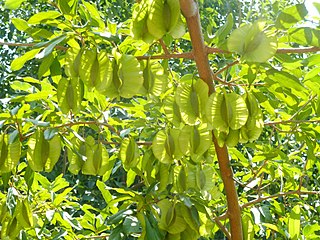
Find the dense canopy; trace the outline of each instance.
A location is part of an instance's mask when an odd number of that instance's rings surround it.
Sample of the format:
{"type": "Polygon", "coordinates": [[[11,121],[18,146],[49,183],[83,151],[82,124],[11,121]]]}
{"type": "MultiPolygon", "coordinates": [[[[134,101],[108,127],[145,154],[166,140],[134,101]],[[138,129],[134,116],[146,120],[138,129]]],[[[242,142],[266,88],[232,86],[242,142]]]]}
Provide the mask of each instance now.
{"type": "Polygon", "coordinates": [[[6,0],[0,2],[0,57],[0,239],[138,239],[142,240],[253,239],[320,239],[320,54],[320,4],[295,0],[290,1],[200,0],[104,0],[6,0]]]}

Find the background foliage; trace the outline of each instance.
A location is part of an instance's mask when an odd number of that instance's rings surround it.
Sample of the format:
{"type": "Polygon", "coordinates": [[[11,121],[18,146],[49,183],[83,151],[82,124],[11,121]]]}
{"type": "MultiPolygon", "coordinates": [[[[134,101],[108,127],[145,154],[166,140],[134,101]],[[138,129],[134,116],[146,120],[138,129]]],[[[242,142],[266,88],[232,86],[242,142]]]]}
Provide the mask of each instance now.
{"type": "MultiPolygon", "coordinates": [[[[0,149],[0,219],[1,239],[89,239],[95,237],[118,239],[223,239],[229,224],[227,216],[227,202],[215,152],[210,133],[213,128],[216,136],[224,132],[215,125],[211,126],[204,109],[208,98],[205,85],[198,78],[195,63],[190,59],[165,57],[168,53],[177,54],[192,51],[188,33],[177,39],[168,34],[149,43],[133,38],[131,24],[134,1],[29,1],[1,1],[1,16],[0,41],[18,44],[1,44],[0,97],[1,101],[0,126],[1,130],[0,149]],[[162,60],[152,61],[147,58],[160,54],[162,60]],[[19,2],[21,6],[10,9],[10,4],[19,2]]],[[[320,47],[319,18],[311,19],[302,3],[294,1],[209,1],[199,1],[201,21],[206,44],[213,49],[219,48],[223,52],[208,55],[218,94],[234,92],[243,98],[248,91],[257,99],[263,115],[264,129],[257,140],[248,142],[241,139],[232,144],[219,135],[220,142],[227,142],[242,213],[244,239],[320,239],[319,213],[320,209],[319,193],[320,85],[319,55],[316,50],[288,52],[278,50],[312,47],[320,47]],[[238,40],[235,29],[258,20],[265,22],[263,29],[252,30],[252,34],[277,44],[278,53],[272,52],[271,44],[259,45],[262,41],[244,39],[231,48],[232,39],[238,40]],[[260,59],[269,48],[272,54],[264,59],[260,59]]],[[[235,119],[243,118],[246,113],[232,110],[235,119]]],[[[232,104],[231,109],[237,109],[240,105],[232,104]]]]}

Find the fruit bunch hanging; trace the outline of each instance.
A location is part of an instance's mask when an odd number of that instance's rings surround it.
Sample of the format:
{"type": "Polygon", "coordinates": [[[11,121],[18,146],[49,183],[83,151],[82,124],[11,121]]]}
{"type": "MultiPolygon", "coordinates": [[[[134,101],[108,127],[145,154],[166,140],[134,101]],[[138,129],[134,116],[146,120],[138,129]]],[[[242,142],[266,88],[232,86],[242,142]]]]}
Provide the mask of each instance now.
{"type": "Polygon", "coordinates": [[[181,17],[180,6],[179,0],[143,0],[134,8],[132,20],[131,31],[134,38],[140,40],[150,43],[154,40],[161,39],[165,34],[169,34],[174,38],[179,38],[183,36],[185,32],[185,27],[181,17]]]}

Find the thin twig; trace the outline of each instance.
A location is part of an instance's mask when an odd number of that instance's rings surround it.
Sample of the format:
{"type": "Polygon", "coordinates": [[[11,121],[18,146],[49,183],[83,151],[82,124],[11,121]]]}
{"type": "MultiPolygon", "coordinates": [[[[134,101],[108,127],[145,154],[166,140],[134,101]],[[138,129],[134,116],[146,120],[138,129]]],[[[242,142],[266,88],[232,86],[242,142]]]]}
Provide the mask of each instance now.
{"type": "MultiPolygon", "coordinates": [[[[301,195],[320,195],[320,191],[301,191],[301,189],[296,189],[298,190],[295,190],[287,192],[283,192],[275,194],[269,196],[261,197],[261,196],[256,199],[241,205],[241,209],[247,208],[251,206],[261,202],[269,199],[281,197],[281,196],[296,195],[296,194],[300,196],[301,195]]],[[[224,220],[228,218],[228,213],[225,213],[221,215],[212,219],[213,221],[220,220],[220,221],[224,220]]]]}
{"type": "Polygon", "coordinates": [[[184,53],[171,53],[163,55],[157,55],[141,56],[137,56],[135,57],[139,60],[156,59],[177,59],[181,58],[188,59],[194,59],[194,57],[193,52],[186,52],[184,53]]]}
{"type": "Polygon", "coordinates": [[[68,123],[55,126],[52,128],[58,128],[69,127],[77,125],[98,125],[105,126],[112,131],[118,135],[120,135],[120,134],[114,127],[109,124],[104,122],[92,121],[81,121],[77,122],[72,122],[68,123]]]}
{"type": "Polygon", "coordinates": [[[170,54],[170,53],[166,45],[163,40],[164,39],[160,39],[158,40],[165,54],[166,55],[170,54]]]}
{"type": "Polygon", "coordinates": [[[233,62],[229,64],[228,64],[224,67],[220,69],[216,72],[213,74],[213,77],[217,76],[223,72],[227,70],[231,67],[239,63],[239,61],[237,60],[233,62]]]}
{"type": "Polygon", "coordinates": [[[101,236],[86,236],[82,238],[84,239],[108,239],[110,235],[105,235],[101,236]]]}
{"type": "MultiPolygon", "coordinates": [[[[249,84],[243,83],[235,84],[237,83],[228,82],[223,80],[217,76],[212,75],[214,76],[212,76],[213,80],[214,80],[220,83],[229,87],[236,86],[236,87],[243,86],[249,86],[249,84]]],[[[251,84],[251,86],[264,86],[267,84],[263,83],[254,83],[256,84],[251,84]]]]}
{"type": "Polygon", "coordinates": [[[247,187],[251,182],[255,180],[260,172],[266,165],[268,161],[269,160],[264,160],[263,164],[260,166],[260,167],[254,174],[250,181],[246,182],[243,186],[243,188],[247,187]]]}
{"type": "Polygon", "coordinates": [[[309,105],[309,103],[318,95],[314,95],[310,97],[308,101],[304,104],[293,114],[289,120],[293,120],[305,107],[309,105]]]}
{"type": "Polygon", "coordinates": [[[305,123],[319,123],[320,121],[320,119],[317,119],[313,120],[285,120],[281,121],[269,122],[265,122],[264,125],[267,126],[271,126],[281,124],[285,124],[298,123],[296,124],[305,123]]]}
{"type": "Polygon", "coordinates": [[[262,197],[260,197],[256,199],[242,205],[241,204],[241,209],[246,208],[257,203],[259,203],[261,202],[269,199],[281,197],[281,196],[294,195],[296,194],[300,196],[301,195],[305,195],[303,194],[310,195],[320,195],[320,191],[302,191],[299,189],[297,190],[295,190],[287,192],[282,192],[268,196],[262,197]]]}
{"type": "Polygon", "coordinates": [[[221,223],[219,219],[216,219],[214,220],[215,222],[218,226],[220,230],[224,233],[227,238],[227,239],[231,240],[231,236],[227,228],[221,223]]]}
{"type": "Polygon", "coordinates": [[[301,48],[287,48],[279,49],[278,48],[277,53],[287,54],[296,53],[303,53],[318,52],[320,51],[320,47],[303,47],[301,48]]]}

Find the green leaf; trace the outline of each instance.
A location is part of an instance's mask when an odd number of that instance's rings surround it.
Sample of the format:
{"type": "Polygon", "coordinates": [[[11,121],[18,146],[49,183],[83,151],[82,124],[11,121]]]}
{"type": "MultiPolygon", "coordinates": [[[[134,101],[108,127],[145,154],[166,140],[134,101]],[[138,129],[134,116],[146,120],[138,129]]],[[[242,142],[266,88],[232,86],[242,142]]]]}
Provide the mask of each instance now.
{"type": "Polygon", "coordinates": [[[20,6],[25,0],[5,0],[5,6],[3,6],[7,9],[13,10],[19,8],[20,6]]]}
{"type": "Polygon", "coordinates": [[[287,237],[285,232],[280,228],[277,226],[273,224],[267,223],[261,223],[262,225],[266,227],[279,233],[285,238],[287,237]]]}
{"type": "Polygon", "coordinates": [[[267,77],[266,81],[271,80],[274,82],[279,83],[282,87],[290,89],[292,88],[298,91],[304,91],[306,90],[301,83],[298,78],[291,74],[287,72],[274,70],[271,70],[267,71],[267,77]]]}
{"type": "Polygon", "coordinates": [[[61,13],[60,13],[56,11],[50,10],[51,11],[41,12],[37,13],[33,15],[33,16],[29,18],[28,23],[29,24],[38,24],[42,22],[42,21],[55,19],[61,16],[61,13]]]}
{"type": "MultiPolygon", "coordinates": [[[[12,18],[11,21],[16,28],[20,31],[25,32],[28,28],[29,30],[29,26],[28,24],[25,20],[17,18],[12,18]]],[[[16,0],[15,0],[15,2],[20,2],[16,0]]]]}
{"type": "Polygon", "coordinates": [[[290,216],[288,222],[288,230],[290,237],[290,239],[296,240],[299,239],[300,235],[300,207],[301,206],[297,205],[296,206],[295,205],[290,213],[290,216]]]}
{"type": "Polygon", "coordinates": [[[245,214],[242,218],[242,222],[243,234],[244,240],[253,240],[254,238],[254,223],[251,216],[247,214],[245,214]]]}
{"type": "Polygon", "coordinates": [[[90,18],[92,19],[95,24],[95,26],[99,27],[99,29],[105,29],[105,25],[100,16],[100,14],[96,7],[97,6],[93,6],[95,5],[88,3],[90,2],[83,2],[84,7],[85,6],[89,13],[90,18]]]}
{"type": "Polygon", "coordinates": [[[303,229],[303,233],[304,237],[306,237],[308,239],[315,239],[319,237],[319,234],[316,233],[320,231],[320,225],[317,223],[313,224],[310,224],[306,225],[303,229]]]}
{"type": "Polygon", "coordinates": [[[265,23],[263,22],[259,21],[252,24],[242,26],[233,31],[230,36],[227,43],[229,51],[237,53],[241,55],[241,59],[247,62],[265,62],[269,59],[274,56],[277,50],[277,43],[276,39],[271,32],[264,31],[265,23]]]}
{"type": "Polygon", "coordinates": [[[26,62],[32,59],[39,53],[41,49],[34,49],[27,52],[23,55],[13,60],[11,64],[11,70],[14,71],[20,70],[24,65],[26,62]]]}
{"type": "Polygon", "coordinates": [[[320,15],[320,3],[314,2],[313,1],[313,5],[317,10],[320,15]]]}
{"type": "Polygon", "coordinates": [[[157,223],[149,213],[148,215],[144,217],[146,222],[146,238],[144,239],[148,239],[159,240],[163,239],[163,238],[160,233],[158,228],[157,227],[157,223]]]}
{"type": "Polygon", "coordinates": [[[289,35],[292,42],[295,42],[301,45],[308,46],[313,46],[320,47],[320,30],[315,29],[307,27],[303,27],[301,28],[293,28],[288,30],[289,35]]]}
{"type": "Polygon", "coordinates": [[[212,43],[216,44],[217,46],[221,46],[222,43],[226,40],[227,36],[231,31],[233,27],[234,23],[233,16],[231,13],[227,16],[226,21],[216,32],[212,41],[212,43]]]}
{"type": "Polygon", "coordinates": [[[298,5],[290,6],[288,7],[281,12],[280,13],[277,18],[275,24],[277,28],[287,29],[303,19],[308,13],[308,12],[304,4],[296,4],[298,5]]]}
{"type": "Polygon", "coordinates": [[[59,8],[62,13],[67,14],[74,15],[75,13],[75,6],[77,5],[77,1],[75,0],[58,0],[58,4],[59,8]]]}
{"type": "Polygon", "coordinates": [[[106,186],[102,181],[98,180],[97,180],[96,184],[98,188],[102,194],[103,197],[106,203],[108,203],[113,199],[112,194],[108,191],[110,190],[107,190],[106,186]]]}
{"type": "Polygon", "coordinates": [[[65,34],[63,34],[50,40],[46,42],[41,43],[34,46],[35,48],[39,47],[46,46],[41,52],[37,54],[36,58],[41,59],[49,55],[57,45],[63,41],[67,38],[67,35],[65,34]]]}

